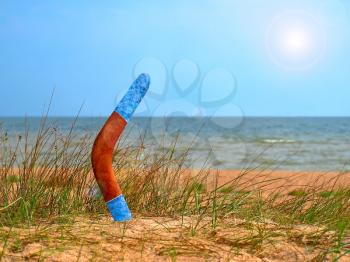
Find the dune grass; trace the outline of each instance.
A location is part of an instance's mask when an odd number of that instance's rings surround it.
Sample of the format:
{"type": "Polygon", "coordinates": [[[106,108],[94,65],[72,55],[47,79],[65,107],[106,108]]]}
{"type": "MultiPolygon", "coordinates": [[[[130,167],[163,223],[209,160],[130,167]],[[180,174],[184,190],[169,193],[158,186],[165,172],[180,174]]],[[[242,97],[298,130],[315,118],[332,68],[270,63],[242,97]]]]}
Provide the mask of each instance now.
{"type": "MultiPolygon", "coordinates": [[[[322,261],[327,258],[337,260],[349,253],[350,205],[350,188],[329,190],[321,187],[315,188],[301,188],[286,195],[275,192],[265,196],[259,188],[255,190],[247,190],[242,178],[248,176],[254,168],[248,168],[242,171],[240,176],[223,185],[215,184],[215,177],[209,177],[208,168],[203,168],[190,177],[187,173],[189,168],[185,163],[192,146],[180,152],[176,150],[177,138],[170,142],[171,146],[149,154],[147,142],[142,135],[134,146],[130,146],[122,139],[114,155],[114,168],[122,187],[129,206],[136,217],[162,217],[175,218],[182,222],[191,217],[193,221],[190,226],[183,226],[190,236],[195,236],[204,230],[213,234],[234,218],[242,220],[242,225],[250,234],[240,239],[232,237],[229,243],[233,251],[243,247],[252,253],[261,254],[265,246],[280,234],[287,235],[289,240],[317,250],[315,261],[322,261]],[[301,234],[294,233],[293,229],[299,225],[316,226],[318,230],[310,232],[306,231],[301,234]],[[207,189],[208,180],[214,181],[213,188],[207,189]],[[271,225],[278,225],[278,229],[271,230],[271,225]]],[[[21,252],[26,244],[42,239],[50,239],[50,235],[42,229],[29,237],[23,238],[17,232],[16,228],[50,227],[50,225],[72,225],[76,217],[99,217],[108,214],[103,200],[90,190],[96,186],[91,171],[90,154],[93,136],[82,135],[74,131],[75,122],[68,133],[60,133],[58,127],[48,123],[45,116],[33,140],[28,127],[24,134],[18,134],[14,143],[4,130],[0,129],[0,219],[0,246],[0,258],[6,256],[6,252],[21,252]]],[[[170,247],[161,252],[176,260],[180,248],[170,247]]]]}

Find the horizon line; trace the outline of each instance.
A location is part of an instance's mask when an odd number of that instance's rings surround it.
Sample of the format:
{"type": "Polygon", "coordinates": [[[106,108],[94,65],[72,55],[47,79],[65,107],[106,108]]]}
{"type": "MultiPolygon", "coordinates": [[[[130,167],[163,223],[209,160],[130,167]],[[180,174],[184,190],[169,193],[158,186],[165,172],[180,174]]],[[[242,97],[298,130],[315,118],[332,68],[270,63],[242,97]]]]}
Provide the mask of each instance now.
{"type": "MultiPolygon", "coordinates": [[[[178,118],[229,118],[254,118],[252,117],[259,118],[282,118],[280,117],[287,118],[349,118],[350,116],[350,115],[296,115],[292,116],[274,115],[248,115],[243,117],[239,116],[135,116],[132,118],[163,118],[167,117],[178,118]]],[[[5,115],[1,116],[0,114],[0,118],[46,118],[44,117],[51,118],[105,118],[111,116],[109,115],[92,116],[84,115],[80,116],[68,115],[54,115],[50,116],[28,115],[21,116],[17,115],[9,116],[5,115]]]]}

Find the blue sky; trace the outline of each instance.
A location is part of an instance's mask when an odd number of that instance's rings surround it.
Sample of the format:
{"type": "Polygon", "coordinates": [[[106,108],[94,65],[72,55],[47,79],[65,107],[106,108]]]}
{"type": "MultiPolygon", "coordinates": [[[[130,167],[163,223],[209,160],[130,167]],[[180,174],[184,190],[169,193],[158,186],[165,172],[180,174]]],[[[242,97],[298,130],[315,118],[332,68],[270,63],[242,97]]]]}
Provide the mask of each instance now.
{"type": "Polygon", "coordinates": [[[187,112],[199,112],[203,115],[215,114],[253,116],[350,116],[350,2],[342,0],[307,0],[298,1],[260,0],[238,1],[231,0],[161,1],[33,1],[1,0],[0,5],[0,87],[1,93],[0,116],[40,116],[52,93],[55,88],[51,116],[74,116],[83,104],[81,115],[88,116],[109,115],[123,92],[130,84],[137,73],[143,71],[150,73],[152,81],[151,90],[139,114],[162,115],[177,111],[187,112]]]}

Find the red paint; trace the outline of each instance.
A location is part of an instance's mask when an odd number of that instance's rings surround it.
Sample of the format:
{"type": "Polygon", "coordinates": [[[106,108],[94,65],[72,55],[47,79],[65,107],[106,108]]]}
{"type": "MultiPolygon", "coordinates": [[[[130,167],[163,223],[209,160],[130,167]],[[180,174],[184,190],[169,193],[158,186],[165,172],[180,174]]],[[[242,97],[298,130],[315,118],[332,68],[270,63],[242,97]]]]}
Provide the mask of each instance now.
{"type": "Polygon", "coordinates": [[[115,145],[123,131],[127,123],[117,112],[113,112],[97,136],[93,146],[92,155],[92,165],[95,177],[104,197],[104,199],[106,202],[111,200],[122,194],[122,192],[118,183],[112,167],[112,158],[115,145]]]}

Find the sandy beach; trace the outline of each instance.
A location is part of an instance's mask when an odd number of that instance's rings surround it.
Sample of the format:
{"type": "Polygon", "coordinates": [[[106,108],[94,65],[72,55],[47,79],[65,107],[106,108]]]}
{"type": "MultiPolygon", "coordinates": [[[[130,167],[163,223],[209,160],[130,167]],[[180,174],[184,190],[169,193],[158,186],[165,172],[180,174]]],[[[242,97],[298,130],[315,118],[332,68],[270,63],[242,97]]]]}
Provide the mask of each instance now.
{"type": "MultiPolygon", "coordinates": [[[[322,249],[318,247],[307,249],[306,245],[310,244],[317,236],[326,244],[330,241],[332,234],[325,234],[320,227],[299,225],[287,230],[277,224],[270,221],[249,224],[250,229],[246,228],[248,222],[240,219],[223,219],[214,232],[205,230],[210,224],[210,217],[205,217],[198,221],[198,216],[184,217],[136,217],[131,221],[124,224],[113,223],[109,218],[105,217],[75,217],[71,223],[65,225],[53,224],[48,227],[43,225],[26,229],[13,228],[13,233],[22,239],[31,240],[20,252],[7,252],[3,261],[16,261],[20,260],[31,261],[58,261],[62,262],[75,261],[160,261],[171,262],[175,261],[186,262],[224,261],[241,262],[317,261],[313,260],[322,249]],[[262,243],[257,242],[261,229],[267,232],[262,243]],[[50,241],[40,241],[39,238],[50,239],[50,241]],[[190,232],[197,228],[195,234],[190,232]]],[[[350,257],[346,256],[338,260],[342,262],[350,261],[350,257]]],[[[11,230],[5,227],[0,230],[3,234],[11,230]]]]}
{"type": "Polygon", "coordinates": [[[240,186],[242,190],[250,190],[259,189],[268,192],[279,191],[284,193],[299,189],[320,189],[329,190],[350,187],[350,172],[339,172],[301,171],[275,170],[215,170],[201,171],[194,169],[186,171],[192,175],[196,175],[200,172],[208,172],[208,176],[207,185],[211,188],[213,188],[216,182],[218,187],[222,187],[228,184],[232,181],[235,181],[240,186]]]}
{"type": "MultiPolygon", "coordinates": [[[[97,259],[99,261],[243,261],[276,261],[309,261],[320,258],[324,248],[330,245],[336,236],[334,231],[325,231],[325,227],[299,223],[283,225],[269,219],[256,221],[244,219],[229,215],[219,218],[217,226],[212,228],[213,218],[206,215],[158,215],[146,216],[133,209],[134,218],[129,223],[114,223],[108,214],[98,215],[84,215],[68,214],[63,218],[67,221],[63,224],[57,223],[55,217],[32,226],[11,228],[5,226],[0,229],[1,236],[11,236],[9,243],[1,243],[5,248],[0,247],[0,252],[4,252],[3,261],[25,260],[62,261],[89,261],[97,259]],[[16,241],[20,241],[22,245],[16,249],[16,241]],[[313,240],[317,238],[317,244],[313,245],[313,240]]],[[[230,191],[255,192],[267,197],[276,193],[292,197],[291,192],[296,190],[308,192],[313,190],[320,192],[350,188],[350,173],[273,170],[211,170],[184,169],[179,173],[183,182],[190,178],[196,177],[208,192],[218,187],[218,192],[230,191]]],[[[131,174],[139,178],[146,177],[150,170],[133,170],[123,169],[115,172],[120,181],[131,174]]],[[[59,172],[64,178],[64,174],[75,173],[70,169],[63,169],[59,172]]],[[[9,173],[16,176],[20,174],[18,169],[11,169],[9,173]]],[[[339,261],[350,261],[349,255],[343,255],[339,261]]],[[[46,174],[45,170],[38,168],[35,174],[46,174]]],[[[87,171],[88,180],[93,179],[92,171],[87,171]]],[[[161,176],[162,172],[158,169],[155,175],[161,176]]],[[[74,177],[78,182],[81,177],[74,177]]]]}
{"type": "MultiPolygon", "coordinates": [[[[187,180],[185,179],[196,177],[203,183],[208,191],[213,190],[215,186],[221,189],[227,187],[234,185],[237,190],[249,191],[253,191],[257,190],[267,194],[278,192],[283,194],[291,192],[295,190],[333,190],[346,188],[350,188],[350,172],[340,172],[332,171],[328,172],[316,171],[301,171],[279,170],[269,170],[247,169],[242,170],[234,169],[184,169],[180,172],[181,180],[187,180]]],[[[149,170],[136,170],[123,169],[114,171],[118,180],[123,180],[131,173],[137,176],[145,176],[149,170]]],[[[64,177],[64,174],[73,172],[73,170],[61,168],[56,172],[64,177]]],[[[18,168],[13,168],[8,173],[12,175],[18,176],[20,172],[18,168]]],[[[94,181],[94,176],[92,170],[88,174],[88,181],[94,181]]],[[[36,173],[45,175],[47,170],[38,168],[36,173]]],[[[76,175],[75,179],[79,180],[82,178],[76,175]]],[[[54,177],[59,178],[59,176],[54,177]]]]}

